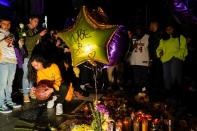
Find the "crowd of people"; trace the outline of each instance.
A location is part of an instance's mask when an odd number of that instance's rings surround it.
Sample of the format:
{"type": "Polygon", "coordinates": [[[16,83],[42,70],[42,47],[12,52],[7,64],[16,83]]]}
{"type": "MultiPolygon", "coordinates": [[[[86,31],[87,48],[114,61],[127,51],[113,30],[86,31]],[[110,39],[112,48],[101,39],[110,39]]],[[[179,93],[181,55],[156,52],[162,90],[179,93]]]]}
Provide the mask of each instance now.
{"type": "MultiPolygon", "coordinates": [[[[70,50],[62,40],[57,37],[57,31],[53,30],[43,29],[38,30],[39,20],[39,16],[31,16],[24,29],[25,36],[20,37],[17,31],[16,33],[10,31],[12,23],[11,19],[3,18],[0,19],[0,113],[10,113],[15,108],[20,108],[22,105],[13,102],[11,95],[13,94],[12,89],[15,86],[21,88],[23,95],[23,104],[31,102],[31,99],[36,99],[35,92],[37,86],[44,81],[52,82],[52,87],[46,93],[52,94],[47,103],[47,108],[53,108],[56,104],[56,115],[61,115],[63,112],[62,105],[65,100],[65,97],[68,91],[68,86],[72,83],[76,97],[87,97],[89,94],[88,89],[94,89],[95,84],[94,77],[95,74],[90,65],[90,63],[86,62],[77,67],[73,67],[70,50]],[[13,85],[13,80],[19,77],[17,85],[13,85]],[[20,70],[24,73],[20,74],[15,73],[20,70]],[[21,77],[16,76],[21,75],[21,77]]],[[[128,28],[128,43],[124,43],[129,45],[128,53],[125,53],[124,59],[116,65],[106,68],[101,69],[98,76],[98,88],[102,90],[105,93],[110,93],[109,90],[127,90],[137,92],[145,87],[152,93],[158,93],[158,91],[170,92],[175,89],[181,89],[183,72],[183,64],[188,54],[187,42],[187,38],[178,31],[177,24],[170,23],[166,24],[164,29],[161,29],[159,21],[152,21],[150,24],[148,29],[143,26],[136,26],[133,28],[128,28]]]]}

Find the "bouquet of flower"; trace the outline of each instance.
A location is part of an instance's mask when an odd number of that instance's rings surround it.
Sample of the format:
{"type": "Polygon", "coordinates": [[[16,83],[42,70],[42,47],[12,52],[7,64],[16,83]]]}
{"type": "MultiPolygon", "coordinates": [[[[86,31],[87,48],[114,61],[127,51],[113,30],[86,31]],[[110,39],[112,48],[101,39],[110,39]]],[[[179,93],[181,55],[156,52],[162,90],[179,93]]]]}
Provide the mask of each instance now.
{"type": "Polygon", "coordinates": [[[105,106],[105,105],[98,102],[95,102],[94,105],[94,109],[90,103],[91,112],[92,110],[93,120],[91,126],[94,131],[104,131],[102,130],[106,131],[113,130],[110,128],[114,128],[111,126],[113,121],[109,116],[109,112],[105,106]]]}
{"type": "Polygon", "coordinates": [[[104,105],[104,104],[97,102],[92,103],[94,104],[90,104],[90,108],[92,113],[93,119],[90,126],[88,125],[77,125],[71,130],[74,131],[112,131],[113,129],[113,124],[111,123],[115,122],[109,117],[109,112],[105,106],[104,105]]]}

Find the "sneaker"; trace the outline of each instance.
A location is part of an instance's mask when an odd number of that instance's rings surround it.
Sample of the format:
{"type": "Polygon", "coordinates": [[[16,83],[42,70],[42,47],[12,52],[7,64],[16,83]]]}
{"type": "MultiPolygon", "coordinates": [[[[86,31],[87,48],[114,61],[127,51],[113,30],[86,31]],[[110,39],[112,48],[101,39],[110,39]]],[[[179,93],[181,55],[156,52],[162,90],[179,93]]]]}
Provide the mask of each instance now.
{"type": "Polygon", "coordinates": [[[25,98],[23,99],[24,101],[24,103],[29,103],[30,101],[30,99],[28,95],[23,97],[25,98]]]}
{"type": "Polygon", "coordinates": [[[6,106],[12,109],[16,109],[21,107],[21,105],[13,102],[8,102],[7,101],[6,106]]]}
{"type": "Polygon", "coordinates": [[[47,108],[53,108],[54,107],[54,103],[57,99],[57,96],[53,96],[52,100],[49,100],[47,103],[47,108]]]}
{"type": "Polygon", "coordinates": [[[63,113],[63,105],[60,103],[59,102],[56,106],[56,115],[62,115],[63,113]]]}
{"type": "Polygon", "coordinates": [[[80,85],[80,87],[82,90],[86,90],[85,87],[85,85],[80,85]]]}
{"type": "Polygon", "coordinates": [[[10,108],[5,105],[1,105],[3,106],[0,106],[0,113],[11,113],[12,111],[10,108]]]}

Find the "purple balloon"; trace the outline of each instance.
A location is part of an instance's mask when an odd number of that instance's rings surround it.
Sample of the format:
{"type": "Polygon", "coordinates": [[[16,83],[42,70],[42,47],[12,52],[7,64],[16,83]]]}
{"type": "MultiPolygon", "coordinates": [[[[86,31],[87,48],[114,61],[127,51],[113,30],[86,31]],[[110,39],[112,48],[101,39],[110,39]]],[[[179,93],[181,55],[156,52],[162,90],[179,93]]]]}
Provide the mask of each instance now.
{"type": "Polygon", "coordinates": [[[196,24],[197,22],[197,18],[194,14],[191,9],[190,10],[188,6],[185,2],[185,0],[172,0],[171,3],[172,6],[174,11],[175,11],[175,14],[173,15],[178,16],[178,21],[180,25],[182,23],[180,22],[188,23],[188,24],[192,23],[196,24]]]}
{"type": "Polygon", "coordinates": [[[109,64],[105,65],[105,67],[110,66],[112,66],[117,64],[122,61],[120,60],[123,59],[124,55],[125,55],[128,43],[128,37],[126,28],[122,25],[119,25],[116,31],[113,36],[108,45],[108,50],[107,48],[108,52],[109,64]]]}

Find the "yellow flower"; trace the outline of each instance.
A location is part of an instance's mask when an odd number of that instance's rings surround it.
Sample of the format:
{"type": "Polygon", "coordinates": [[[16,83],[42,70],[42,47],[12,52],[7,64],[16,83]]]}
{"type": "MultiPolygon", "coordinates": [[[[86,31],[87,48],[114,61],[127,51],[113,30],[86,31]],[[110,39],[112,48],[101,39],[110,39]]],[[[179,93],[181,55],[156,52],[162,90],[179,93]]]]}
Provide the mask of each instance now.
{"type": "Polygon", "coordinates": [[[90,125],[83,124],[81,125],[75,125],[73,129],[70,131],[94,131],[91,127],[90,125]]]}

